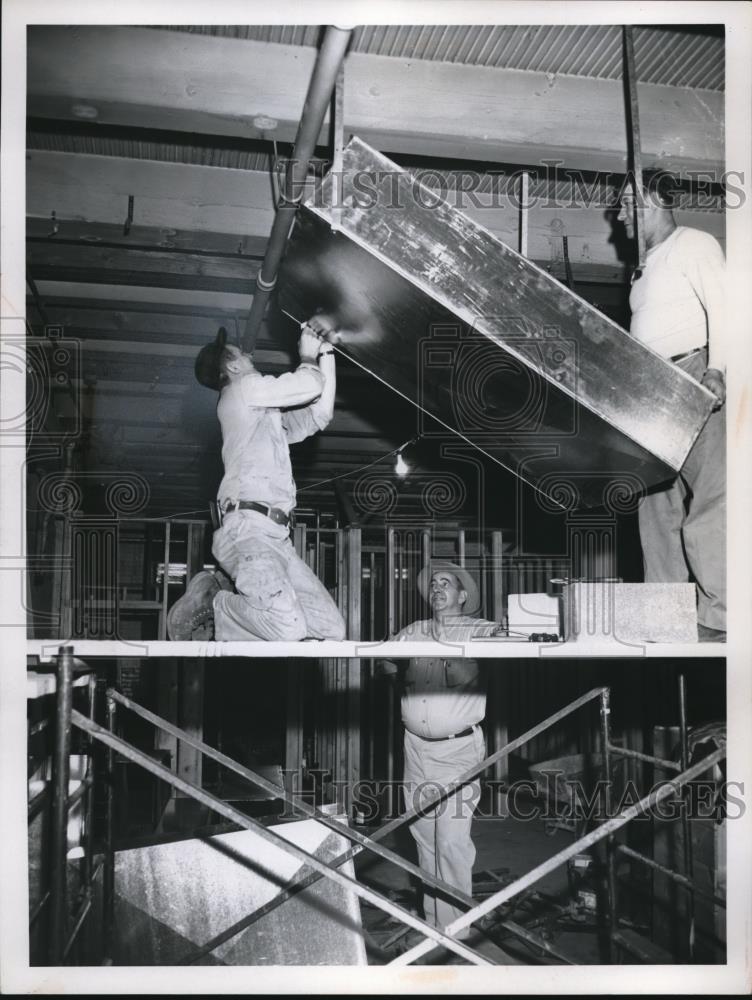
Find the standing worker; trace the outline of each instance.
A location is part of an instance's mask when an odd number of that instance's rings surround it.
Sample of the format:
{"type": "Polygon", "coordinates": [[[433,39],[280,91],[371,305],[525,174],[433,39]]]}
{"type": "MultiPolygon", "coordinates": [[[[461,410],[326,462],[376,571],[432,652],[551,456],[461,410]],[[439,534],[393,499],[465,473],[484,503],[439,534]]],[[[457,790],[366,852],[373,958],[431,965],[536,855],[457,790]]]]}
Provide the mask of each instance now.
{"type": "Polygon", "coordinates": [[[219,488],[217,502],[222,524],[214,533],[212,551],[219,565],[235,585],[235,594],[222,574],[204,570],[193,577],[183,597],[175,603],[168,615],[168,630],[171,640],[210,639],[225,640],[300,640],[307,638],[342,640],[345,636],[345,624],[335,602],[312,570],[298,557],[290,540],[290,520],[297,499],[288,446],[326,427],[333,415],[336,380],[333,335],[323,317],[316,317],[302,326],[299,342],[300,363],[296,370],[276,377],[263,375],[255,369],[251,356],[227,342],[223,328],[214,342],[202,348],[196,360],[195,373],[200,384],[220,392],[217,410],[222,431],[224,475],[219,488]]]}
{"type": "MultiPolygon", "coordinates": [[[[697,590],[698,639],[702,641],[726,641],[726,480],[725,375],[728,353],[728,339],[725,324],[725,258],[716,238],[700,230],[677,225],[672,211],[676,190],[674,178],[662,171],[646,171],[643,175],[644,231],[647,253],[643,273],[635,272],[630,296],[631,334],[693,377],[716,396],[717,404],[696,440],[675,481],[642,498],[638,513],[645,583],[695,582],[697,590]]],[[[631,185],[623,193],[618,219],[624,223],[628,237],[634,238],[635,187],[631,185]]]]}
{"type": "MultiPolygon", "coordinates": [[[[407,805],[415,807],[485,758],[485,743],[481,724],[485,715],[486,695],[477,660],[458,657],[411,657],[402,676],[401,710],[404,727],[404,786],[407,805]]],[[[412,821],[409,826],[417,846],[419,866],[429,873],[472,896],[472,871],[476,853],[471,836],[472,818],[480,797],[480,780],[476,778],[412,821]]],[[[420,570],[418,588],[431,608],[431,618],[414,622],[396,634],[396,641],[434,641],[460,644],[474,637],[494,634],[500,625],[473,616],[480,604],[477,584],[469,571],[450,562],[436,561],[420,570]]],[[[466,911],[425,888],[423,899],[425,920],[435,926],[444,927],[466,911]]],[[[384,673],[395,678],[400,668],[388,660],[381,666],[384,673]]],[[[459,939],[469,936],[466,930],[456,935],[459,939]]]]}

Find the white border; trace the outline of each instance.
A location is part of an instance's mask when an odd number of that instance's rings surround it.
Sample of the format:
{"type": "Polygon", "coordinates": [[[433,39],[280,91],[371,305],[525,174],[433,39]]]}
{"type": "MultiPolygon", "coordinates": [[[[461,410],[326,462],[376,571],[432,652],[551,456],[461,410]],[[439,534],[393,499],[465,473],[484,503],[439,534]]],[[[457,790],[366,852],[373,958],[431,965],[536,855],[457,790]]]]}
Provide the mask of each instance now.
{"type": "MultiPolygon", "coordinates": [[[[475,2],[395,0],[309,3],[279,1],[273,5],[255,0],[184,0],[180,3],[157,0],[4,0],[2,11],[2,231],[2,336],[14,333],[12,318],[24,316],[24,270],[25,24],[271,23],[612,23],[727,23],[727,165],[745,171],[748,204],[728,217],[727,248],[739,345],[738,362],[729,377],[729,479],[730,633],[733,641],[728,645],[728,722],[734,738],[729,748],[728,776],[750,783],[752,688],[749,651],[752,647],[749,566],[752,549],[749,512],[751,435],[750,290],[752,283],[752,225],[750,221],[750,96],[752,92],[752,9],[749,4],[701,3],[475,2]]],[[[377,967],[311,969],[129,968],[28,969],[26,916],[25,815],[25,625],[3,629],[0,677],[0,784],[4,833],[0,862],[0,988],[1,992],[154,993],[383,993],[530,992],[572,994],[599,992],[726,993],[750,992],[751,893],[750,815],[729,825],[728,967],[611,967],[467,969],[462,967],[390,969],[377,967]]],[[[7,562],[21,554],[16,529],[23,517],[22,448],[0,447],[0,606],[5,620],[23,621],[18,579],[7,562]]],[[[3,365],[0,420],[7,421],[23,410],[23,386],[3,365]]]]}

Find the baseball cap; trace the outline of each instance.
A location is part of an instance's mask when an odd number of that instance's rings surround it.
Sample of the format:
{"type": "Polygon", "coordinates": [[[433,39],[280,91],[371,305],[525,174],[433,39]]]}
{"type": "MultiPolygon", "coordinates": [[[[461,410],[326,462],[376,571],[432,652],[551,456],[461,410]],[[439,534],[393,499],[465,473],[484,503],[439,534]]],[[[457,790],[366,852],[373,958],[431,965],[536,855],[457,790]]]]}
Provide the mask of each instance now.
{"type": "Polygon", "coordinates": [[[227,332],[224,327],[220,327],[214,341],[204,346],[199,353],[196,359],[194,369],[196,378],[202,385],[217,391],[221,390],[224,381],[221,369],[221,362],[227,339],[227,332]]]}

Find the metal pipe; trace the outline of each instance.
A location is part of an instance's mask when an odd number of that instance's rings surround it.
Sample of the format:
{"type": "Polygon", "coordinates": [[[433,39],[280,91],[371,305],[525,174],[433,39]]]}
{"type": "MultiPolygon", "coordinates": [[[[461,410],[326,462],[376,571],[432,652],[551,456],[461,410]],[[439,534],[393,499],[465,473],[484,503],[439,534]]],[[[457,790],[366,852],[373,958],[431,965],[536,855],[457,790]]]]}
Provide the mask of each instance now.
{"type": "MultiPolygon", "coordinates": [[[[606,792],[606,814],[611,816],[613,800],[611,778],[611,760],[610,689],[605,687],[601,694],[600,716],[603,768],[606,792]]],[[[613,935],[618,925],[616,895],[616,875],[614,839],[612,834],[606,841],[607,881],[608,898],[607,903],[607,937],[606,944],[608,961],[613,962],[613,935]]]]}
{"type": "Polygon", "coordinates": [[[50,892],[46,891],[42,897],[32,910],[29,917],[29,923],[30,927],[36,922],[45,906],[49,902],[50,896],[50,892]]]}
{"type": "MultiPolygon", "coordinates": [[[[694,936],[695,908],[693,890],[693,851],[688,812],[687,808],[683,808],[681,818],[684,855],[684,869],[690,883],[688,899],[689,933],[687,943],[688,959],[692,961],[694,936]]],[[[678,680],[679,710],[680,724],[680,759],[682,770],[687,769],[689,757],[686,703],[686,683],[684,674],[680,673],[678,680]]]]}
{"type": "MultiPolygon", "coordinates": [[[[680,775],[656,789],[617,816],[612,818],[542,863],[515,882],[497,892],[470,911],[448,924],[444,930],[455,933],[468,927],[473,923],[519,894],[565,863],[572,857],[584,851],[605,838],[612,836],[615,832],[642,813],[648,811],[675,793],[686,784],[714,766],[726,756],[726,749],[719,749],[680,775]]],[[[420,943],[391,962],[392,966],[407,965],[427,952],[432,946],[420,943]]]]}
{"type": "MultiPolygon", "coordinates": [[[[106,803],[105,836],[105,862],[103,874],[103,941],[105,957],[112,957],[114,921],[114,818],[115,750],[108,748],[106,758],[106,803]]],[[[106,697],[106,719],[108,731],[114,735],[116,724],[116,704],[109,691],[106,697]]]]}
{"type": "MultiPolygon", "coordinates": [[[[432,798],[427,798],[420,811],[425,812],[434,808],[437,804],[498,760],[510,754],[537,735],[600,695],[602,689],[594,689],[535,726],[465,773],[432,798]]],[[[244,923],[245,927],[280,905],[293,895],[317,881],[320,876],[314,874],[306,876],[298,876],[291,885],[257,910],[244,923]]],[[[396,830],[419,815],[418,810],[410,809],[375,831],[370,839],[375,842],[383,839],[396,830]]],[[[360,847],[355,847],[344,852],[332,861],[332,865],[338,867],[360,853],[360,847]]]]}
{"type": "Polygon", "coordinates": [[[610,744],[608,749],[613,754],[642,761],[664,769],[671,770],[680,773],[682,769],[682,766],[673,761],[666,760],[637,751],[616,746],[610,744]]]}
{"type": "Polygon", "coordinates": [[[645,267],[646,245],[644,227],[643,187],[642,174],[641,136],[634,51],[633,30],[631,26],[624,26],[623,31],[625,62],[625,71],[629,98],[627,110],[630,128],[633,166],[635,185],[635,218],[638,247],[638,267],[640,271],[645,267]]]}
{"type": "Polygon", "coordinates": [[[481,965],[492,965],[496,964],[439,929],[428,924],[408,911],[341,872],[332,864],[323,861],[203,789],[180,777],[142,752],[79,713],[73,710],[71,717],[73,724],[162,780],[246,830],[250,831],[343,888],[418,930],[431,940],[429,950],[437,944],[443,945],[474,964],[481,965]]]}
{"type": "Polygon", "coordinates": [[[50,936],[49,959],[52,966],[61,965],[63,960],[67,910],[66,893],[68,796],[70,768],[71,724],[73,681],[73,646],[63,646],[57,657],[56,724],[52,764],[52,782],[53,790],[52,807],[50,905],[50,936]]]}
{"type": "Polygon", "coordinates": [[[280,798],[293,809],[315,820],[330,829],[402,868],[428,885],[454,897],[457,901],[467,906],[475,905],[472,897],[451,886],[403,858],[395,852],[379,844],[353,828],[345,826],[338,820],[292,795],[279,786],[227,756],[186,731],[177,727],[116,691],[108,691],[108,696],[140,717],[198,750],[210,759],[264,790],[273,798],[280,798]]]}
{"type": "MultiPolygon", "coordinates": [[[[84,856],[84,876],[86,886],[90,888],[94,875],[93,868],[94,846],[94,793],[96,774],[94,756],[94,742],[90,738],[87,745],[88,755],[86,774],[81,786],[87,791],[85,803],[84,826],[85,851],[84,856]]],[[[88,679],[89,718],[94,720],[96,707],[96,675],[92,672],[88,679]]]]}
{"type": "Polygon", "coordinates": [[[637,861],[652,869],[658,871],[678,884],[691,891],[697,896],[725,909],[726,900],[698,888],[691,880],[654,860],[643,855],[625,845],[618,844],[615,849],[621,854],[637,861]]]}
{"type": "Polygon", "coordinates": [[[287,168],[284,191],[280,197],[264,259],[256,278],[256,288],[243,336],[242,348],[249,353],[254,349],[268,300],[275,285],[280,262],[285,248],[290,229],[303,193],[310,158],[313,154],[335,86],[337,76],[352,34],[352,30],[328,26],[314,69],[303,109],[292,156],[287,168]]]}
{"type": "Polygon", "coordinates": [[[31,799],[28,805],[28,822],[32,822],[51,794],[51,790],[49,785],[45,784],[38,794],[31,799]]]}
{"type": "Polygon", "coordinates": [[[92,907],[91,890],[90,886],[87,891],[77,917],[72,931],[65,945],[63,959],[66,959],[72,947],[76,940],[86,918],[92,907]]]}

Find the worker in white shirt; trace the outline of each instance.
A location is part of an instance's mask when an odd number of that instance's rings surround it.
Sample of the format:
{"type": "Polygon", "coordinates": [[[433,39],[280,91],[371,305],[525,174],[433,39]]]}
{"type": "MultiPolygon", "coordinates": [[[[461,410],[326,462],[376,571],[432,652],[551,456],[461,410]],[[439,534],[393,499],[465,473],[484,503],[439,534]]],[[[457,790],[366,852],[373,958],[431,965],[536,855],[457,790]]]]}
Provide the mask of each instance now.
{"type": "MultiPolygon", "coordinates": [[[[665,173],[647,170],[643,175],[644,232],[647,252],[644,269],[634,275],[630,298],[631,334],[693,377],[717,396],[717,403],[674,482],[645,495],[639,506],[639,525],[646,582],[695,582],[697,589],[698,636],[701,641],[726,641],[726,546],[725,375],[729,352],[725,310],[725,258],[715,237],[696,229],[677,225],[671,208],[676,196],[675,180],[665,173]]],[[[634,238],[635,189],[632,185],[622,196],[619,217],[630,238],[634,238]]]]}
{"type": "Polygon", "coordinates": [[[298,557],[290,540],[290,518],[297,501],[288,446],[326,427],[333,415],[336,380],[331,331],[323,317],[315,317],[303,326],[298,344],[300,363],[296,370],[274,377],[258,373],[250,356],[227,342],[224,331],[198,354],[195,369],[198,382],[220,392],[217,411],[222,430],[224,475],[216,498],[222,521],[214,535],[212,551],[220,567],[234,583],[235,592],[223,584],[222,575],[205,570],[192,578],[186,592],[168,614],[168,629],[171,639],[214,638],[218,640],[259,640],[344,639],[344,621],[332,597],[313,571],[298,557]]]}

